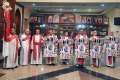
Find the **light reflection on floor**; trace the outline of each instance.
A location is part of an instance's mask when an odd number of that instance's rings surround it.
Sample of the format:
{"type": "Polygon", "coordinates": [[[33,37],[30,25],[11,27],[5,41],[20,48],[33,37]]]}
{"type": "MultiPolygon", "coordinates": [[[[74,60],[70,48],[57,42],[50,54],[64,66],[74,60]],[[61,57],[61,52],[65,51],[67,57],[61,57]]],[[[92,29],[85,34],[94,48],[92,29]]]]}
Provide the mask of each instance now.
{"type": "Polygon", "coordinates": [[[0,69],[0,73],[4,73],[5,75],[1,77],[0,76],[0,80],[16,80],[20,79],[34,76],[47,73],[62,69],[69,67],[70,65],[61,66],[63,65],[54,66],[42,65],[37,66],[35,65],[30,65],[28,66],[21,66],[17,68],[13,69],[0,69]]]}
{"type": "MultiPolygon", "coordinates": [[[[5,75],[1,77],[0,76],[0,80],[16,80],[20,79],[25,80],[30,80],[28,79],[33,80],[104,80],[102,79],[101,79],[90,74],[83,72],[80,70],[80,71],[74,67],[71,68],[70,66],[72,65],[58,65],[54,66],[46,65],[37,65],[39,66],[34,65],[30,65],[28,66],[21,66],[15,69],[11,69],[5,70],[7,69],[0,69],[0,73],[5,73],[5,75]]],[[[97,70],[101,71],[105,69],[101,68],[98,68],[100,69],[96,69],[97,72],[97,70]]],[[[112,70],[108,68],[104,68],[108,70],[106,71],[110,70],[111,72],[112,70]]],[[[95,69],[94,67],[93,69],[95,69]]]]}

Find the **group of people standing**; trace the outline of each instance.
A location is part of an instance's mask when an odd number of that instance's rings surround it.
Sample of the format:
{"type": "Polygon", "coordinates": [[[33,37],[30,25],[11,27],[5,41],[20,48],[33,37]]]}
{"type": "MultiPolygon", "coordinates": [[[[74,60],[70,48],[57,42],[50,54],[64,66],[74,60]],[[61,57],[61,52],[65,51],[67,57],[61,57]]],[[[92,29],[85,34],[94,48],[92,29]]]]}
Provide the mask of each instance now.
{"type": "Polygon", "coordinates": [[[74,38],[70,36],[69,35],[67,31],[62,34],[59,35],[59,39],[58,36],[53,29],[49,29],[47,35],[43,36],[40,33],[40,29],[38,28],[35,29],[35,33],[32,37],[29,30],[30,29],[26,29],[24,33],[18,37],[19,36],[15,34],[15,28],[11,28],[10,34],[8,35],[7,36],[7,40],[6,42],[3,38],[3,48],[4,64],[4,68],[14,68],[18,66],[18,54],[20,58],[20,65],[37,64],[35,65],[42,64],[59,64],[57,63],[64,64],[70,64],[71,61],[75,62],[73,63],[79,65],[82,67],[86,62],[85,58],[86,59],[88,56],[90,59],[90,64],[95,67],[99,67],[99,62],[102,57],[100,57],[104,54],[106,56],[105,61],[106,59],[106,65],[110,67],[113,67],[114,65],[114,58],[119,55],[120,51],[120,39],[115,37],[114,38],[113,32],[110,32],[105,38],[101,38],[98,36],[96,31],[93,31],[92,35],[89,39],[85,31],[79,31],[74,38]]]}

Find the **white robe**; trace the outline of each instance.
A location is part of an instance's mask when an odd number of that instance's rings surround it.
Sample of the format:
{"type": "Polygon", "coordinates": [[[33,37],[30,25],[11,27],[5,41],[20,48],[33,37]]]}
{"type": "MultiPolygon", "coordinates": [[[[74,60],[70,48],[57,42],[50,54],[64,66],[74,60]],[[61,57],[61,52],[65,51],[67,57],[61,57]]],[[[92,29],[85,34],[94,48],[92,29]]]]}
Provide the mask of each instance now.
{"type": "Polygon", "coordinates": [[[56,35],[50,35],[46,37],[46,39],[50,39],[50,38],[53,38],[53,42],[50,41],[48,43],[46,43],[46,46],[44,50],[44,57],[48,58],[48,57],[57,57],[57,50],[55,50],[55,47],[58,47],[56,46],[57,44],[58,39],[56,35]],[[51,49],[49,49],[50,47],[51,49]],[[56,44],[56,45],[55,45],[56,44]]]}
{"type": "Polygon", "coordinates": [[[83,43],[83,42],[80,43],[78,42],[80,38],[81,40],[84,39],[84,40],[87,39],[87,36],[84,37],[83,35],[77,35],[75,39],[76,39],[75,47],[76,45],[75,52],[75,57],[78,58],[85,58],[86,51],[86,47],[87,48],[85,44],[86,42],[83,43]]]}
{"type": "Polygon", "coordinates": [[[97,45],[94,45],[90,52],[91,59],[92,58],[98,58],[100,54],[100,49],[101,47],[97,45]],[[97,50],[96,51],[96,49],[97,49],[97,50]]]}
{"type": "Polygon", "coordinates": [[[76,58],[85,58],[85,50],[86,48],[84,44],[82,44],[78,45],[78,48],[74,51],[76,51],[75,55],[76,53],[76,58]],[[79,49],[82,48],[82,51],[79,49]]]}
{"type": "MultiPolygon", "coordinates": [[[[33,53],[32,51],[31,58],[31,64],[42,64],[42,50],[40,49],[40,58],[39,60],[39,55],[38,51],[39,51],[38,49],[39,45],[36,45],[36,59],[35,61],[33,57],[33,53]]],[[[40,35],[34,35],[35,37],[35,42],[39,42],[40,38],[42,39],[43,37],[40,35]]],[[[33,43],[33,39],[32,37],[31,47],[33,50],[34,44],[33,43]]]]}
{"type": "Polygon", "coordinates": [[[114,43],[108,43],[104,45],[106,57],[106,65],[109,66],[114,66],[113,60],[113,56],[114,56],[117,50],[117,45],[114,43]],[[109,64],[109,61],[108,56],[111,56],[112,58],[112,64],[109,64]],[[110,47],[112,47],[113,44],[115,48],[114,50],[110,47]]]}
{"type": "Polygon", "coordinates": [[[89,39],[92,40],[92,45],[90,50],[90,54],[91,58],[98,58],[99,54],[100,56],[100,52],[101,48],[100,45],[94,42],[93,40],[95,39],[95,40],[99,39],[98,36],[94,36],[89,39]]]}
{"type": "Polygon", "coordinates": [[[94,65],[99,66],[99,60],[100,56],[101,52],[100,54],[101,50],[101,46],[99,44],[95,43],[94,42],[93,40],[95,39],[96,40],[100,38],[98,36],[94,36],[89,39],[92,40],[92,47],[91,45],[92,49],[91,47],[90,51],[91,63],[94,65]],[[96,59],[96,63],[94,63],[93,59],[96,59]]]}
{"type": "MultiPolygon", "coordinates": [[[[63,43],[60,51],[60,59],[71,59],[71,50],[70,43],[66,44],[68,43],[64,44],[63,43]]],[[[65,36],[62,36],[61,41],[60,39],[61,42],[65,41],[70,40],[70,38],[65,36]]]]}
{"type": "Polygon", "coordinates": [[[9,42],[7,42],[3,40],[3,53],[2,53],[4,58],[7,57],[4,61],[4,63],[3,67],[6,68],[13,68],[17,66],[18,66],[18,57],[17,55],[16,62],[15,61],[16,48],[16,44],[18,44],[18,49],[20,46],[20,44],[18,43],[16,43],[16,39],[13,39],[9,42]]]}
{"type": "Polygon", "coordinates": [[[58,39],[56,35],[53,34],[51,35],[46,36],[46,42],[44,50],[44,56],[45,60],[44,58],[46,64],[52,64],[52,63],[56,64],[57,62],[57,56],[58,58],[57,51],[58,39]]]}
{"type": "Polygon", "coordinates": [[[70,47],[68,45],[64,45],[62,50],[62,54],[60,54],[60,59],[70,59],[71,58],[70,47]]]}
{"type": "Polygon", "coordinates": [[[28,59],[29,59],[28,57],[29,53],[28,55],[29,51],[29,44],[30,46],[29,40],[31,39],[28,39],[24,41],[22,39],[24,39],[28,36],[24,34],[22,36],[21,34],[21,40],[22,48],[23,52],[21,52],[20,57],[20,64],[23,65],[28,65],[28,59]]]}

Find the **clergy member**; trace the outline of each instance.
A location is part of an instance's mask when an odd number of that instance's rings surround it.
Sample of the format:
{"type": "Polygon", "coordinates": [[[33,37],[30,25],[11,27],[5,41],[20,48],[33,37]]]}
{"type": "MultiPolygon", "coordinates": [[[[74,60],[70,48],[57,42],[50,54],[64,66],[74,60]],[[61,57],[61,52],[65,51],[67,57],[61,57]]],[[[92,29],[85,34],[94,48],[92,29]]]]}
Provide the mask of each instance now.
{"type": "Polygon", "coordinates": [[[57,47],[58,43],[57,42],[58,40],[57,35],[56,35],[54,30],[50,29],[49,32],[46,37],[46,40],[44,52],[44,57],[47,65],[48,64],[56,64],[57,62],[56,63],[57,55],[57,47]]]}
{"type": "Polygon", "coordinates": [[[17,35],[15,33],[15,29],[13,26],[10,31],[10,34],[6,36],[7,41],[3,40],[3,55],[5,59],[4,60],[4,66],[2,67],[7,68],[14,68],[18,66],[18,50],[20,46],[19,44],[19,40],[17,35]]]}
{"type": "Polygon", "coordinates": [[[38,28],[36,28],[35,33],[32,38],[31,47],[32,51],[31,58],[31,64],[37,64],[35,65],[40,64],[42,64],[42,52],[41,47],[42,49],[42,44],[44,41],[43,37],[40,33],[40,29],[38,28]]]}
{"type": "Polygon", "coordinates": [[[90,55],[92,63],[92,66],[95,67],[99,67],[99,60],[101,48],[99,41],[100,43],[100,39],[98,35],[97,37],[97,32],[95,31],[93,31],[93,35],[90,39],[91,41],[90,46],[91,44],[90,55]]]}
{"type": "Polygon", "coordinates": [[[115,57],[117,50],[117,46],[113,32],[109,32],[108,36],[106,36],[106,40],[104,41],[106,41],[104,45],[105,52],[106,56],[106,65],[109,67],[115,67],[115,57]]]}
{"type": "Polygon", "coordinates": [[[31,38],[29,29],[26,29],[24,33],[22,34],[20,40],[21,38],[21,42],[22,46],[21,44],[22,49],[20,50],[22,50],[20,54],[20,59],[21,63],[20,61],[21,65],[28,65],[30,61],[30,47],[31,41],[30,43],[31,39],[30,41],[31,38]]]}
{"type": "Polygon", "coordinates": [[[69,64],[70,63],[71,55],[71,40],[68,34],[68,32],[65,32],[63,36],[61,38],[59,42],[62,42],[62,48],[61,46],[62,49],[60,51],[60,59],[63,65],[64,64],[69,64]]]}
{"type": "Polygon", "coordinates": [[[88,42],[88,38],[85,32],[81,31],[77,33],[79,34],[76,35],[75,42],[75,52],[76,60],[77,64],[81,67],[83,67],[85,63],[86,54],[87,52],[86,53],[88,42]]]}

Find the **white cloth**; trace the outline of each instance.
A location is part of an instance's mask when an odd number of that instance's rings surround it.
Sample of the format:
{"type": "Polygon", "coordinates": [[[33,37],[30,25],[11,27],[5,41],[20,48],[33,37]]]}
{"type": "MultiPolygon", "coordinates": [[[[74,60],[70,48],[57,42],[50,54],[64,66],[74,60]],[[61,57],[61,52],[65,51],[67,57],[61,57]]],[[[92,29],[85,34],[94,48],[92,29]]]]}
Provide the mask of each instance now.
{"type": "MultiPolygon", "coordinates": [[[[5,61],[4,62],[4,66],[3,64],[4,68],[13,68],[17,66],[18,66],[18,57],[17,55],[16,62],[15,62],[16,48],[16,44],[18,44],[18,47],[20,47],[20,44],[19,43],[16,43],[16,39],[13,39],[9,42],[7,42],[3,41],[3,56],[6,57],[7,57],[5,61]]],[[[18,42],[19,42],[19,41],[18,40],[18,42]]]]}
{"type": "Polygon", "coordinates": [[[86,48],[84,44],[80,44],[82,45],[78,45],[77,49],[75,51],[76,58],[85,58],[85,56],[86,50],[85,52],[86,48]]]}
{"type": "Polygon", "coordinates": [[[24,39],[28,36],[24,34],[22,34],[21,37],[21,43],[23,51],[20,55],[20,64],[23,65],[28,65],[28,57],[29,53],[28,55],[29,51],[29,44],[30,46],[29,41],[31,39],[23,40],[24,39]]]}
{"type": "Polygon", "coordinates": [[[44,55],[44,57],[57,57],[57,55],[54,50],[55,50],[55,48],[54,44],[49,43],[47,46],[45,51],[46,51],[44,55]]]}
{"type": "Polygon", "coordinates": [[[106,57],[106,65],[109,66],[113,66],[114,65],[113,61],[113,57],[115,54],[117,50],[117,44],[114,43],[114,40],[112,43],[112,41],[108,43],[105,43],[104,45],[106,57]],[[111,56],[112,60],[112,64],[109,64],[109,60],[108,57],[111,56]]]}
{"type": "Polygon", "coordinates": [[[92,45],[90,50],[90,54],[91,58],[99,58],[101,49],[101,47],[99,43],[94,42],[94,40],[99,40],[99,37],[98,36],[94,36],[89,39],[92,41],[92,45]]]}
{"type": "Polygon", "coordinates": [[[44,57],[57,57],[57,50],[55,50],[57,46],[57,43],[58,39],[56,35],[50,35],[46,36],[46,45],[45,44],[46,47],[44,49],[44,57]],[[48,38],[49,40],[48,42],[47,40],[48,38]]]}
{"type": "Polygon", "coordinates": [[[60,55],[60,59],[70,59],[71,58],[70,47],[68,45],[64,45],[60,55]]]}
{"type": "Polygon", "coordinates": [[[90,51],[90,54],[91,58],[98,58],[100,54],[100,49],[101,47],[97,45],[93,45],[93,47],[90,51]]]}
{"type": "Polygon", "coordinates": [[[5,57],[9,55],[9,48],[8,50],[9,46],[9,43],[3,40],[3,52],[2,56],[5,57]]]}
{"type": "Polygon", "coordinates": [[[85,58],[86,55],[86,49],[88,48],[86,46],[87,45],[87,41],[88,39],[86,35],[84,37],[83,35],[78,35],[75,37],[75,56],[76,56],[76,58],[85,58]],[[80,42],[81,39],[83,42],[80,42]],[[83,41],[84,40],[84,41],[83,41]]]}
{"type": "Polygon", "coordinates": [[[104,47],[106,49],[105,52],[106,50],[106,55],[109,56],[113,56],[114,54],[117,50],[117,45],[114,43],[107,43],[109,44],[105,44],[104,47]],[[112,49],[113,48],[115,49],[112,49]]]}
{"type": "Polygon", "coordinates": [[[71,57],[71,48],[69,40],[70,42],[70,38],[67,36],[62,36],[60,42],[62,42],[62,45],[60,46],[62,46],[60,50],[60,59],[70,59],[71,57]],[[63,43],[64,40],[65,43],[63,43]],[[67,42],[68,42],[68,43],[67,44],[67,42]]]}
{"type": "MultiPolygon", "coordinates": [[[[113,66],[113,55],[112,51],[110,47],[107,48],[106,49],[106,65],[109,66],[113,66]],[[112,58],[112,64],[109,64],[109,60],[108,57],[111,56],[112,58]]],[[[110,44],[108,45],[110,46],[110,44]]]]}

